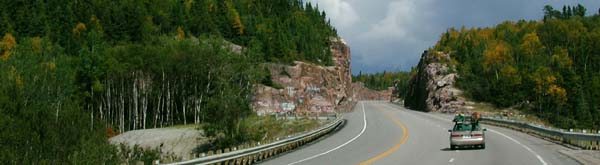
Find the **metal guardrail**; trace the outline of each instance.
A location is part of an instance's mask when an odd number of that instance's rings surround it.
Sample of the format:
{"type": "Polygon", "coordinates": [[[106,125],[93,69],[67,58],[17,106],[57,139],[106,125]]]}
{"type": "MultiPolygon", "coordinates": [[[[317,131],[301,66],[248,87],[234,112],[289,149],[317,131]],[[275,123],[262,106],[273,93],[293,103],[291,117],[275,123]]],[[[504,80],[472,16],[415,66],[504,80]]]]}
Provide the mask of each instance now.
{"type": "Polygon", "coordinates": [[[504,127],[516,130],[523,132],[537,135],[546,138],[579,147],[583,149],[594,150],[600,150],[600,134],[593,134],[579,133],[569,132],[563,131],[559,129],[553,129],[527,123],[501,119],[483,117],[481,122],[486,124],[504,127]]]}
{"type": "Polygon", "coordinates": [[[196,164],[252,164],[278,154],[292,150],[307,143],[309,143],[330,132],[345,122],[345,119],[338,115],[334,121],[316,130],[303,134],[272,142],[268,142],[264,144],[245,149],[236,150],[236,148],[231,150],[235,150],[227,153],[230,149],[223,150],[225,153],[220,154],[219,150],[217,154],[181,162],[173,163],[173,165],[196,164]]]}
{"type": "Polygon", "coordinates": [[[286,114],[280,115],[282,114],[277,114],[274,116],[278,119],[292,120],[305,119],[309,119],[328,120],[335,119],[337,118],[337,114],[333,113],[329,114],[325,114],[309,115],[288,114],[286,114]]]}

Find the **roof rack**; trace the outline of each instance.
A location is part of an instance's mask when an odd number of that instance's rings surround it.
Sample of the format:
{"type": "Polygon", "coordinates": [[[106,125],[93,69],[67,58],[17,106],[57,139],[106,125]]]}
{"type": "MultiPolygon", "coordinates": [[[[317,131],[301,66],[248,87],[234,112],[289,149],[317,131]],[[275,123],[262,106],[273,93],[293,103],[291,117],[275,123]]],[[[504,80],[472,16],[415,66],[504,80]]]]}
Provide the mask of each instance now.
{"type": "Polygon", "coordinates": [[[472,122],[476,122],[474,118],[470,116],[464,116],[458,115],[460,116],[456,116],[453,120],[453,122],[457,123],[459,122],[461,123],[470,122],[468,123],[472,122]]]}

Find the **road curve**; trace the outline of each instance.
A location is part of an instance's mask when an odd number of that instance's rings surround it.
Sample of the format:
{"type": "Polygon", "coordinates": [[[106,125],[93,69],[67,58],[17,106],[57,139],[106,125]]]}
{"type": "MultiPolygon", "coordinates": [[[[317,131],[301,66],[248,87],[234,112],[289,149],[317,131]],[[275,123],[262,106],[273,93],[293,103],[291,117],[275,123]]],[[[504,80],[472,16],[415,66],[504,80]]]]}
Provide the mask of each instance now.
{"type": "Polygon", "coordinates": [[[337,132],[296,150],[260,163],[265,165],[299,164],[316,165],[347,164],[387,164],[391,165],[402,164],[505,164],[509,165],[522,164],[532,165],[539,164],[578,164],[577,162],[559,153],[558,150],[567,149],[562,146],[522,133],[513,130],[492,126],[484,125],[488,130],[486,134],[486,149],[449,150],[448,131],[452,125],[451,116],[437,113],[426,113],[408,110],[400,106],[384,102],[370,101],[364,101],[358,103],[353,112],[345,113],[344,116],[347,120],[346,126],[337,132]]]}

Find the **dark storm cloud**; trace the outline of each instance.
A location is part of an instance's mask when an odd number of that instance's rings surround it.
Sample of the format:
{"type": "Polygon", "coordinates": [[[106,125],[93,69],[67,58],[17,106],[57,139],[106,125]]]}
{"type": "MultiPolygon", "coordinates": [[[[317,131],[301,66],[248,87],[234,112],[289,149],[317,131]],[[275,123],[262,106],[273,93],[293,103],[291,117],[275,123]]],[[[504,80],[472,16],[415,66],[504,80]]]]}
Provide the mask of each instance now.
{"type": "Polygon", "coordinates": [[[543,6],[548,4],[561,9],[563,5],[575,5],[580,3],[588,9],[587,15],[598,13],[600,1],[590,0],[581,1],[569,0],[500,0],[496,1],[468,0],[308,0],[319,4],[319,8],[325,10],[340,34],[350,45],[353,53],[352,66],[352,71],[355,75],[360,71],[366,73],[396,70],[408,70],[417,63],[421,53],[426,49],[434,45],[441,34],[451,27],[459,28],[463,26],[468,28],[493,26],[507,20],[516,21],[523,19],[528,20],[540,20],[543,16],[543,6]]]}

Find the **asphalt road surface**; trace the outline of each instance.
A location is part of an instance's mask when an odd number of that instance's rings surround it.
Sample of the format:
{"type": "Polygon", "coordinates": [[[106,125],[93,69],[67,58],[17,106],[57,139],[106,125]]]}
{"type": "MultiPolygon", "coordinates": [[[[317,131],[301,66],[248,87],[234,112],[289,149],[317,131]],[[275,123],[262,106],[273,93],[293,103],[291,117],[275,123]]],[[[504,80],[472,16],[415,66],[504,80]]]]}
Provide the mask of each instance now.
{"type": "Polygon", "coordinates": [[[486,133],[486,149],[471,149],[449,150],[449,134],[447,130],[452,127],[451,116],[438,113],[426,113],[409,110],[397,105],[384,102],[372,101],[364,101],[358,103],[353,112],[345,113],[343,117],[347,119],[346,126],[337,132],[298,149],[262,162],[262,164],[272,165],[299,164],[315,165],[354,164],[385,164],[389,165],[406,164],[494,164],[521,165],[552,164],[579,164],[574,160],[557,152],[565,147],[560,145],[509,129],[485,125],[483,127],[489,129],[486,133]]]}

